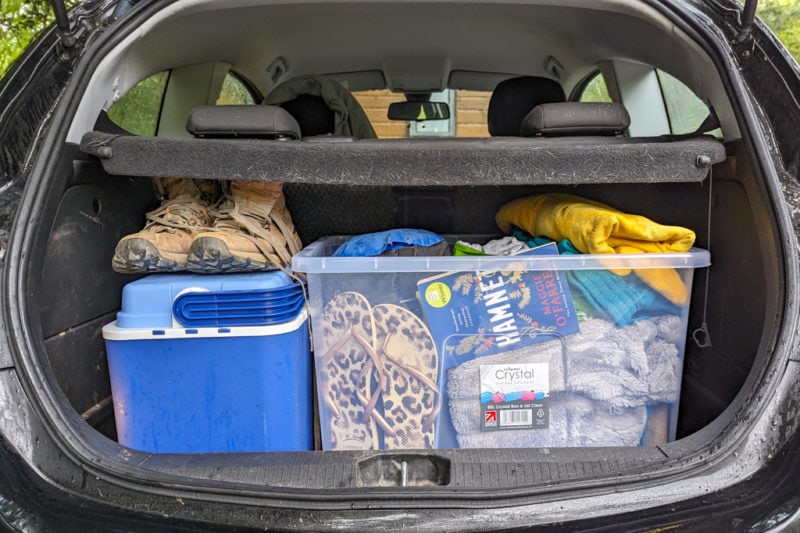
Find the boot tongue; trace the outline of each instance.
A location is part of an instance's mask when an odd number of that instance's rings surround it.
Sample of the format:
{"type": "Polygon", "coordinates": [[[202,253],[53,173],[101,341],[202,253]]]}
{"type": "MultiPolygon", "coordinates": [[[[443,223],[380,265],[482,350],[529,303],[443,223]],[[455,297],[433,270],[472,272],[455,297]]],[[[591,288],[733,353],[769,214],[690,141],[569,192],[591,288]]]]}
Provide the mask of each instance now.
{"type": "Polygon", "coordinates": [[[236,181],[231,183],[231,196],[238,197],[253,202],[263,203],[269,205],[267,212],[271,211],[272,205],[281,197],[283,184],[282,182],[250,182],[236,181]]]}
{"type": "Polygon", "coordinates": [[[200,198],[201,192],[194,180],[185,178],[165,178],[163,181],[164,188],[166,189],[168,199],[173,200],[179,198],[200,198]]]}
{"type": "Polygon", "coordinates": [[[270,216],[277,199],[269,198],[261,199],[260,194],[258,199],[251,197],[256,195],[243,195],[237,192],[226,198],[217,208],[212,208],[212,216],[215,218],[214,227],[219,228],[227,228],[237,231],[243,227],[247,226],[243,219],[249,218],[258,221],[259,225],[264,226],[268,224],[270,220],[270,216]]]}

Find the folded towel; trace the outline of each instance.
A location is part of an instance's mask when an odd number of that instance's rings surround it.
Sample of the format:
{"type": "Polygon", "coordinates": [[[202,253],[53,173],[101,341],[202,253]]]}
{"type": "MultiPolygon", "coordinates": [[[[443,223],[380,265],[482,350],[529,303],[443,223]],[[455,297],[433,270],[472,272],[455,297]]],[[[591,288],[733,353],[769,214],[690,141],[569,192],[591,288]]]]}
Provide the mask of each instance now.
{"type": "Polygon", "coordinates": [[[560,339],[475,359],[452,368],[448,371],[446,388],[451,418],[460,445],[464,447],[494,446],[505,439],[523,446],[546,446],[635,445],[639,443],[647,420],[646,405],[671,404],[679,399],[682,361],[678,344],[682,330],[680,317],[668,315],[637,322],[620,328],[603,319],[590,319],[582,323],[581,331],[560,339]],[[547,362],[549,371],[550,416],[549,429],[534,429],[481,431],[480,399],[489,397],[481,392],[480,365],[530,364],[547,362]]]}
{"type": "Polygon", "coordinates": [[[458,400],[450,404],[459,448],[499,448],[621,446],[635,446],[641,444],[647,424],[647,408],[643,406],[617,410],[611,410],[581,395],[569,393],[551,394],[549,408],[549,423],[547,428],[508,429],[493,431],[481,431],[481,413],[475,400],[458,400]]]}
{"type": "MultiPolygon", "coordinates": [[[[694,243],[695,233],[684,227],[662,225],[642,216],[624,213],[604,204],[567,194],[551,193],[520,198],[501,207],[496,216],[497,225],[508,234],[515,225],[533,235],[545,236],[558,241],[569,239],[580,252],[593,254],[622,253],[682,252],[689,250],[694,243]]],[[[675,269],[640,269],[635,272],[643,281],[677,305],[685,305],[689,293],[675,269]]],[[[631,269],[614,271],[620,275],[627,275],[631,269]]]]}

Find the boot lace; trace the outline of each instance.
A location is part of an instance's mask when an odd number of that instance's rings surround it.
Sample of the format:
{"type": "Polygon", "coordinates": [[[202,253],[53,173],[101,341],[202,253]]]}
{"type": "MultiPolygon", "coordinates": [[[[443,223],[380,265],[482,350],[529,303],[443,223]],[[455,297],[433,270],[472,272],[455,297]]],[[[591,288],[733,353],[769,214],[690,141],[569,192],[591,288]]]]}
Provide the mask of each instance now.
{"type": "Polygon", "coordinates": [[[163,203],[160,207],[146,214],[146,220],[145,229],[156,233],[163,232],[176,233],[176,230],[196,230],[209,226],[212,219],[208,209],[200,200],[188,198],[177,198],[163,203]]]}
{"type": "Polygon", "coordinates": [[[288,265],[291,261],[291,257],[300,251],[300,243],[290,219],[282,196],[272,203],[256,202],[233,196],[229,196],[210,209],[211,215],[215,220],[214,226],[209,230],[230,233],[237,233],[251,241],[272,264],[279,265],[288,265]]]}

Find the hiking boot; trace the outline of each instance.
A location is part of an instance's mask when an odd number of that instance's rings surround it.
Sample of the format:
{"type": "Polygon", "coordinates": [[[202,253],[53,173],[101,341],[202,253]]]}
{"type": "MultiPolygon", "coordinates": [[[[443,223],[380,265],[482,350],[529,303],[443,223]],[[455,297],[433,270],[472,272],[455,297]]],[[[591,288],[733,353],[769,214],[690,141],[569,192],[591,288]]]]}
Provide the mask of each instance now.
{"type": "Polygon", "coordinates": [[[302,246],[286,207],[281,182],[245,182],[237,181],[230,184],[230,192],[211,212],[215,221],[212,227],[195,236],[188,253],[188,271],[204,273],[262,271],[289,267],[292,256],[301,250],[302,246]]]}
{"type": "Polygon", "coordinates": [[[213,221],[208,210],[209,203],[214,200],[218,186],[216,182],[208,180],[195,180],[184,178],[166,178],[155,183],[166,193],[166,198],[158,208],[147,213],[145,227],[139,232],[123,237],[117,244],[112,262],[112,268],[119,273],[140,273],[169,272],[185,270],[188,250],[195,235],[209,226],[213,221]]]}

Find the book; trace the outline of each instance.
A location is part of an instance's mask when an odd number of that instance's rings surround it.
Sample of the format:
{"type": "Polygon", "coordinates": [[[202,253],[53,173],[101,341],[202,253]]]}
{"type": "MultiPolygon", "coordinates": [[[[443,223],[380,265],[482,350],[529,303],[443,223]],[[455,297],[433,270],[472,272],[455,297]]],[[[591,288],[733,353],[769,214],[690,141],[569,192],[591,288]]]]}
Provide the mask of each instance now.
{"type": "MultiPolygon", "coordinates": [[[[580,327],[566,278],[557,270],[533,270],[509,269],[503,270],[449,272],[419,280],[417,284],[418,294],[426,321],[436,344],[443,370],[476,358],[555,339],[580,331],[580,327]]],[[[536,255],[559,255],[556,243],[548,243],[517,254],[513,257],[536,255]]]]}

